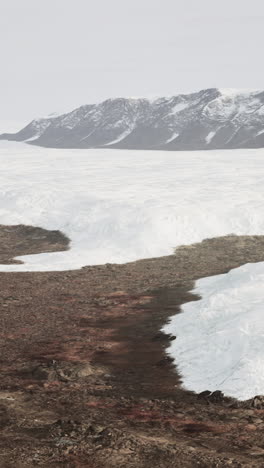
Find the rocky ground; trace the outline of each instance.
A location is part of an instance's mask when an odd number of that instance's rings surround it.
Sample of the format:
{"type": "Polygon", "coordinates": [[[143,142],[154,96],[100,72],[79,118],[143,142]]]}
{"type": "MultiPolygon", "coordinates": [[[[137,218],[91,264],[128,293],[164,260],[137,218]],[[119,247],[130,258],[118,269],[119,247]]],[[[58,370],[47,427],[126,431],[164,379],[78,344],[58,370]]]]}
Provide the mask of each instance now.
{"type": "MultiPolygon", "coordinates": [[[[222,273],[248,262],[264,261],[264,236],[244,237],[229,236],[205,241],[199,244],[177,249],[176,254],[166,257],[139,261],[124,265],[110,265],[86,267],[77,271],[38,273],[1,273],[0,353],[1,367],[0,396],[0,468],[17,467],[110,468],[114,467],[139,468],[206,467],[264,467],[264,405],[261,399],[240,403],[216,393],[198,396],[183,389],[176,368],[166,355],[166,346],[177,337],[163,335],[160,330],[170,316],[179,312],[181,303],[196,299],[190,292],[197,278],[222,273]]],[[[11,263],[13,256],[46,251],[67,249],[69,241],[60,232],[50,232],[35,228],[0,226],[0,263],[11,263]]]]}

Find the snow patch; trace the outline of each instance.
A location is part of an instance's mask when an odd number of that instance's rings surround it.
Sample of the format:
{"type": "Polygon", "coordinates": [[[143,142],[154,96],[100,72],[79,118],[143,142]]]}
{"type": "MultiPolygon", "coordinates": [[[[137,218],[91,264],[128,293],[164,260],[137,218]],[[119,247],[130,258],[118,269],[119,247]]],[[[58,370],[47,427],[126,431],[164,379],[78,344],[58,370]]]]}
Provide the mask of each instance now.
{"type": "Polygon", "coordinates": [[[216,131],[211,131],[206,137],[205,139],[207,144],[210,144],[212,140],[216,134],[216,131]]]}
{"type": "Polygon", "coordinates": [[[188,303],[182,307],[182,313],[172,318],[170,323],[163,328],[165,332],[177,335],[177,339],[170,346],[169,353],[175,360],[178,370],[183,378],[184,388],[198,392],[206,390],[221,390],[227,395],[244,400],[264,392],[264,314],[263,310],[264,296],[264,262],[256,264],[249,264],[231,271],[227,274],[202,279],[197,282],[194,292],[202,297],[201,300],[188,303]]]}
{"type": "Polygon", "coordinates": [[[243,88],[219,88],[218,90],[222,95],[230,97],[234,97],[243,95],[248,96],[257,94],[261,92],[263,92],[264,91],[259,89],[243,88]]]}
{"type": "Polygon", "coordinates": [[[133,129],[129,128],[123,132],[118,138],[104,145],[105,146],[107,146],[115,144],[121,142],[123,140],[131,133],[132,130],[133,129]]]}
{"type": "Polygon", "coordinates": [[[32,137],[27,139],[27,140],[24,141],[26,142],[31,142],[37,140],[41,135],[41,133],[38,133],[32,137]]]}
{"type": "Polygon", "coordinates": [[[165,142],[167,144],[171,142],[175,139],[178,138],[179,134],[180,133],[173,133],[169,139],[165,142]]]}
{"type": "Polygon", "coordinates": [[[172,114],[170,115],[176,114],[186,109],[189,105],[190,104],[185,102],[181,102],[177,104],[173,107],[173,108],[170,114],[172,114]]]}

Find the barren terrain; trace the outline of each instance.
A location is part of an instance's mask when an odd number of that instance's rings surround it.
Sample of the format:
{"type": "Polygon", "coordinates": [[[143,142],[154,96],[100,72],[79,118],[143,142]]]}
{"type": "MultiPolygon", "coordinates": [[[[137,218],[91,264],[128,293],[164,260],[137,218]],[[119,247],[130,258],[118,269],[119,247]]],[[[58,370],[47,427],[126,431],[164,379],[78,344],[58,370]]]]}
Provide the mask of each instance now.
{"type": "MultiPolygon", "coordinates": [[[[179,312],[181,304],[195,298],[190,292],[196,279],[222,273],[248,262],[264,261],[264,236],[229,236],[204,241],[199,244],[178,248],[174,255],[119,265],[114,264],[86,267],[76,271],[35,273],[1,273],[1,329],[0,336],[1,358],[0,409],[1,440],[0,445],[0,467],[29,467],[102,468],[121,467],[133,468],[210,467],[260,467],[264,465],[264,410],[261,400],[239,403],[216,393],[210,396],[200,396],[184,390],[174,365],[165,353],[168,342],[178,337],[163,335],[160,330],[170,316],[179,312]]],[[[16,255],[68,249],[68,240],[59,232],[21,226],[0,226],[0,263],[11,263],[16,255]]]]}

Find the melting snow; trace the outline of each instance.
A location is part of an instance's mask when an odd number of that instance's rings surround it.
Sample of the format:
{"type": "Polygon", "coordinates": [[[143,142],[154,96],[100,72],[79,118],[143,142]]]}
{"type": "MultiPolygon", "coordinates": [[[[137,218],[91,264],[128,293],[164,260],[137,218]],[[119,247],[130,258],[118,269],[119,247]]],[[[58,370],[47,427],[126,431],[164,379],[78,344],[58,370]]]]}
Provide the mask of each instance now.
{"type": "Polygon", "coordinates": [[[212,391],[221,389],[225,394],[241,399],[248,399],[258,394],[264,394],[264,287],[264,262],[256,264],[249,264],[231,271],[227,274],[203,279],[197,282],[195,292],[201,296],[201,300],[188,303],[182,307],[182,313],[173,317],[170,324],[164,327],[164,332],[176,334],[178,338],[170,345],[169,352],[176,361],[178,369],[183,377],[184,386],[188,389],[200,392],[208,389],[212,391]]]}

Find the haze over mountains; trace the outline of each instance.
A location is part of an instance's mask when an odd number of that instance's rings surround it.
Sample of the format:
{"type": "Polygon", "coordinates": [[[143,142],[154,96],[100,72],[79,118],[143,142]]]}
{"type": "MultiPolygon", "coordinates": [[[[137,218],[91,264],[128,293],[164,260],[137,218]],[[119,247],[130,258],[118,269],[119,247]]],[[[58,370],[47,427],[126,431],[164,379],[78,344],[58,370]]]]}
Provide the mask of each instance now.
{"type": "Polygon", "coordinates": [[[213,88],[190,94],[152,99],[138,98],[122,98],[110,99],[98,104],[85,105],[69,113],[58,116],[34,120],[19,132],[14,134],[7,133],[0,136],[1,140],[22,141],[35,145],[54,148],[112,148],[135,149],[180,150],[195,150],[245,148],[259,148],[264,147],[264,91],[252,91],[226,90],[213,88]]]}

